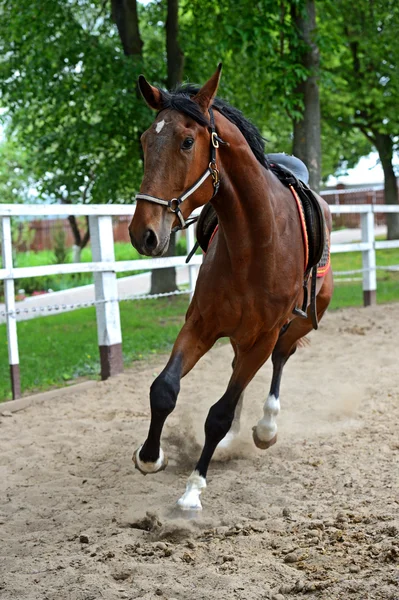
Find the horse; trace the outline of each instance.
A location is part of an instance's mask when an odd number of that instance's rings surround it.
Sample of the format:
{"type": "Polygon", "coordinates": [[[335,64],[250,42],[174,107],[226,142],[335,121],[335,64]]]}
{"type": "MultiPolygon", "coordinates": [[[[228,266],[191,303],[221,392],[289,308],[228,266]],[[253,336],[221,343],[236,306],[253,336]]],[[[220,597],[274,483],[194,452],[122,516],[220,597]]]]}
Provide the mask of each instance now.
{"type": "MultiPolygon", "coordinates": [[[[165,255],[172,231],[187,226],[192,211],[211,202],[217,215],[218,227],[199,270],[196,287],[182,327],[165,368],[152,384],[150,390],[151,416],[147,439],[134,453],[133,460],[137,469],[144,474],[154,474],[167,467],[167,459],[160,445],[162,430],[168,416],[175,408],[181,381],[219,338],[229,337],[234,353],[232,373],[225,393],[210,409],[205,422],[205,442],[199,459],[177,504],[183,510],[201,511],[200,493],[205,489],[208,468],[215,450],[225,437],[229,441],[237,432],[244,390],[268,358],[272,356],[273,372],[271,386],[263,408],[263,415],[253,429],[253,440],[258,448],[269,449],[277,440],[277,416],[280,410],[279,390],[284,365],[313,327],[309,306],[305,298],[305,313],[299,316],[296,307],[302,303],[312,280],[315,286],[317,316],[320,321],[329,304],[334,289],[331,268],[316,281],[313,274],[304,282],[305,247],[299,212],[291,192],[273,173],[264,152],[264,140],[255,126],[238,110],[216,96],[221,74],[221,65],[202,87],[181,88],[171,93],[153,86],[141,74],[137,84],[147,105],[156,112],[155,122],[141,136],[144,158],[144,172],[135,210],[129,229],[132,244],[142,254],[154,257],[165,255]]],[[[332,222],[328,205],[315,194],[325,220],[328,238],[331,232],[332,222]]]]}

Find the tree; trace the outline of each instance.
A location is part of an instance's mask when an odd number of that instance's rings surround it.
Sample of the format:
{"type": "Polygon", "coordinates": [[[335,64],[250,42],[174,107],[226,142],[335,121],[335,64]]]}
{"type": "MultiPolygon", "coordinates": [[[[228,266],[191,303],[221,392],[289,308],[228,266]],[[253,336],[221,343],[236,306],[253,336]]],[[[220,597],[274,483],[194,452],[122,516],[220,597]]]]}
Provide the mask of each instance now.
{"type": "Polygon", "coordinates": [[[293,154],[302,160],[307,165],[309,172],[309,185],[314,191],[319,191],[321,178],[321,122],[319,88],[318,82],[320,62],[319,50],[315,40],[316,24],[316,9],[315,0],[306,0],[303,7],[294,1],[291,6],[292,20],[298,32],[299,42],[295,47],[299,53],[300,61],[306,72],[306,76],[298,85],[295,91],[303,108],[300,118],[294,118],[293,129],[293,154]]]}
{"type": "MultiPolygon", "coordinates": [[[[167,16],[165,25],[166,37],[167,80],[167,85],[168,89],[173,89],[178,85],[182,83],[184,64],[184,55],[179,45],[179,26],[178,28],[179,15],[178,0],[167,0],[167,16]]],[[[166,291],[173,291],[177,290],[176,275],[176,269],[173,267],[152,271],[151,280],[151,294],[155,294],[162,293],[166,291]]],[[[166,256],[174,256],[176,251],[176,234],[172,232],[169,245],[166,256]]]]}
{"type": "MultiPolygon", "coordinates": [[[[283,0],[277,3],[269,0],[262,0],[251,5],[251,11],[244,0],[220,0],[216,3],[209,0],[192,0],[183,4],[184,13],[181,17],[181,37],[185,52],[185,73],[192,81],[203,81],[214,68],[215,55],[223,59],[223,73],[219,93],[242,111],[259,126],[267,141],[266,148],[268,152],[293,152],[293,137],[298,140],[298,129],[295,137],[293,124],[303,122],[305,107],[303,90],[304,82],[317,75],[322,102],[321,139],[321,153],[316,146],[314,160],[320,161],[320,153],[323,157],[321,176],[323,180],[338,169],[352,166],[357,163],[360,157],[370,152],[371,144],[352,127],[344,131],[330,118],[331,114],[337,114],[337,99],[335,93],[331,93],[331,66],[336,57],[336,47],[341,43],[336,34],[331,15],[327,15],[318,2],[319,17],[312,35],[308,32],[306,41],[300,27],[294,25],[294,18],[306,17],[306,2],[302,0],[283,0]],[[320,69],[307,65],[312,57],[308,56],[315,44],[320,48],[320,69]]],[[[295,141],[294,153],[298,154],[309,164],[313,159],[306,157],[306,146],[301,150],[295,141]]],[[[312,183],[317,190],[320,180],[318,173],[312,183]]],[[[317,48],[313,57],[317,64],[317,48]]]]}
{"type": "MultiPolygon", "coordinates": [[[[396,74],[399,62],[399,40],[397,35],[399,20],[399,5],[391,0],[360,0],[355,6],[347,0],[340,0],[336,2],[323,4],[323,19],[334,25],[330,28],[330,36],[335,36],[335,44],[330,44],[334,55],[330,58],[328,89],[329,94],[334,97],[335,110],[325,116],[335,129],[345,133],[356,128],[364,135],[367,141],[377,149],[384,172],[385,185],[384,192],[385,204],[398,204],[398,191],[393,159],[399,145],[399,116],[397,108],[397,100],[399,93],[399,82],[396,74]]],[[[387,214],[388,239],[399,238],[399,214],[387,214]]]]}
{"type": "MultiPolygon", "coordinates": [[[[142,171],[142,163],[138,142],[138,122],[149,122],[149,116],[134,92],[134,82],[140,70],[139,65],[132,64],[123,54],[115,42],[115,30],[102,2],[79,1],[43,3],[38,0],[22,0],[17,7],[11,2],[1,2],[0,47],[3,58],[0,65],[0,87],[3,105],[8,108],[5,119],[6,136],[12,136],[27,155],[40,197],[59,202],[129,202],[137,189],[142,171]]],[[[80,234],[73,219],[70,220],[77,245],[82,246],[89,233],[80,234]]]]}
{"type": "Polygon", "coordinates": [[[21,150],[15,139],[11,138],[3,141],[0,145],[0,203],[10,203],[27,201],[30,197],[30,188],[34,186],[34,180],[30,171],[28,158],[25,152],[21,150]]]}
{"type": "MultiPolygon", "coordinates": [[[[152,114],[138,96],[135,82],[142,71],[155,85],[171,87],[183,77],[194,82],[205,81],[219,60],[223,59],[224,71],[220,93],[255,122],[269,141],[267,151],[291,151],[294,122],[301,121],[305,104],[297,90],[316,72],[304,61],[310,47],[299,27],[293,27],[293,18],[301,19],[310,0],[259,1],[249,7],[245,0],[179,0],[162,0],[143,5],[133,0],[56,0],[46,3],[36,0],[0,0],[0,86],[7,140],[14,140],[29,166],[29,174],[41,198],[55,202],[131,202],[142,178],[142,160],[139,137],[152,121],[152,114]]],[[[373,37],[371,29],[362,37],[362,26],[355,25],[360,18],[348,1],[318,3],[317,37],[310,37],[311,44],[316,42],[321,51],[320,87],[323,104],[322,144],[324,155],[323,177],[345,161],[352,162],[374,143],[385,147],[387,174],[389,169],[388,134],[395,152],[398,118],[394,99],[398,83],[392,75],[397,62],[397,43],[394,25],[398,10],[391,0],[383,8],[381,0],[360,0],[360,6],[377,6],[381,14],[381,31],[373,37]],[[360,72],[358,83],[350,72],[354,65],[353,50],[356,45],[360,72]]],[[[87,239],[86,231],[76,232],[77,246],[87,239]]],[[[368,15],[365,21],[375,24],[368,15]]]]}

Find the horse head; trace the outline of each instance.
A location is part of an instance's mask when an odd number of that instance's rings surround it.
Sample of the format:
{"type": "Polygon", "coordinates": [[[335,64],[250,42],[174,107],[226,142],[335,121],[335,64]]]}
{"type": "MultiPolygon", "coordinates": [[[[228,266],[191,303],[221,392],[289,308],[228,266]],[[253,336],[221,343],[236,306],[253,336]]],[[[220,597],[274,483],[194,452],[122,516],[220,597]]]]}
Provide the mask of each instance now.
{"type": "Polygon", "coordinates": [[[158,113],[151,127],[144,132],[141,138],[144,155],[144,174],[134,216],[129,226],[129,232],[133,246],[142,254],[149,256],[163,256],[168,249],[171,232],[175,229],[184,227],[186,220],[194,210],[208,202],[214,194],[218,181],[218,174],[216,163],[212,163],[212,156],[216,156],[217,138],[209,111],[218,88],[221,70],[221,63],[217,70],[204,86],[192,97],[188,94],[173,95],[149,84],[143,76],[139,77],[138,84],[142,95],[148,106],[158,113]]]}

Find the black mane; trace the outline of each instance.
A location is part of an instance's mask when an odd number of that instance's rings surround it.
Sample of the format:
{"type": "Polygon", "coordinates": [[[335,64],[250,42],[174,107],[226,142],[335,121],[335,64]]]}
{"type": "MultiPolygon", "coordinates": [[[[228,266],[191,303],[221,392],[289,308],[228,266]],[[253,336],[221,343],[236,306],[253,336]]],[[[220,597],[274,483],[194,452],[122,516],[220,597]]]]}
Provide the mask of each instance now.
{"type": "MultiPolygon", "coordinates": [[[[216,97],[213,102],[212,107],[222,114],[240,130],[258,161],[266,168],[268,168],[267,160],[265,157],[265,141],[256,127],[244,116],[240,110],[229,105],[226,101],[216,97]]],[[[198,104],[191,99],[195,94],[199,91],[200,87],[192,84],[185,84],[170,92],[160,90],[162,95],[164,109],[170,108],[187,115],[203,126],[210,126],[209,120],[205,117],[198,104]]]]}

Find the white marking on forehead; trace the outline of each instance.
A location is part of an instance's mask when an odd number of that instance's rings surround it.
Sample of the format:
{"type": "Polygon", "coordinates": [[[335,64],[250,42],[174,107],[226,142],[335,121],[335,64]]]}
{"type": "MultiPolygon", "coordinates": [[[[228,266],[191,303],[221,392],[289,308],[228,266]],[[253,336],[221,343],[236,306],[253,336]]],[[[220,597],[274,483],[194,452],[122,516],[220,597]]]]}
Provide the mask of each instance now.
{"type": "Polygon", "coordinates": [[[165,120],[159,121],[161,122],[156,123],[155,130],[156,128],[156,133],[159,134],[162,130],[165,124],[165,120]]]}

